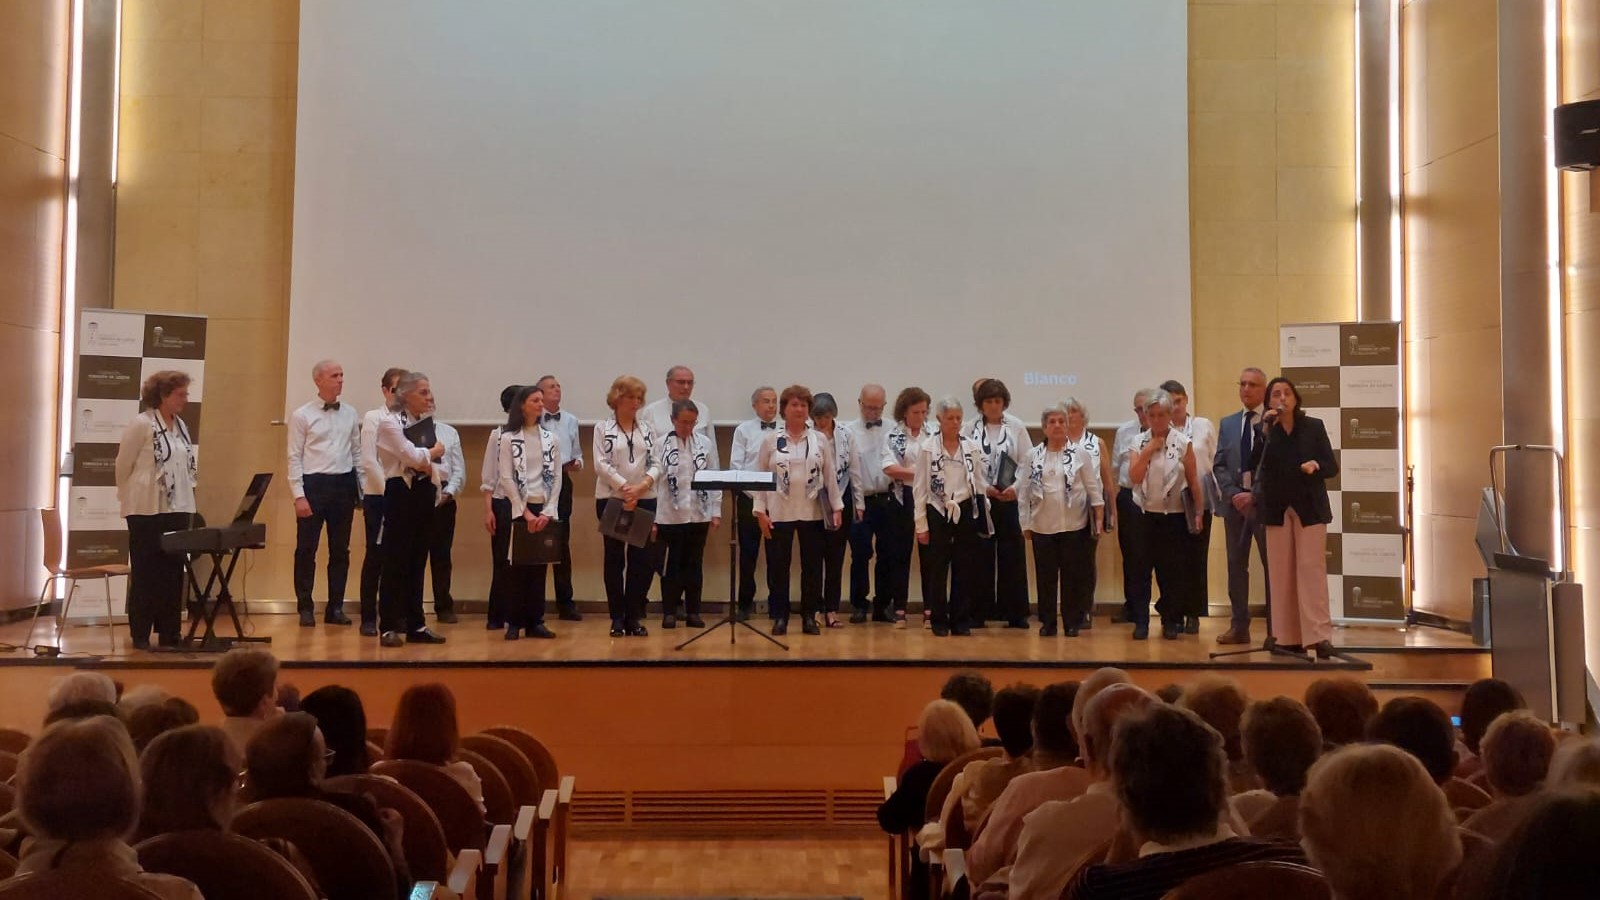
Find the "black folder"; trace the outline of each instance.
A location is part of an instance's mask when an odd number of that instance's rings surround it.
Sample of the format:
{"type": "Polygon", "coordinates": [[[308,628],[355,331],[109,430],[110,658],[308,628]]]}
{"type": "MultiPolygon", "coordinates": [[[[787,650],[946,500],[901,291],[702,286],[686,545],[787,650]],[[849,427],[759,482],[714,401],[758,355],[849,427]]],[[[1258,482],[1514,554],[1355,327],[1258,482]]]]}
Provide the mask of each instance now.
{"type": "Polygon", "coordinates": [[[512,522],[509,561],[513,566],[548,565],[561,563],[569,523],[563,521],[549,521],[541,531],[531,532],[525,519],[519,519],[512,522]]]}
{"type": "Polygon", "coordinates": [[[1002,452],[994,484],[998,490],[1005,490],[1015,485],[1018,466],[1015,460],[1008,454],[1002,452]]]}
{"type": "Polygon", "coordinates": [[[431,448],[437,441],[437,434],[435,422],[431,415],[403,429],[403,433],[414,446],[426,448],[431,448]]]}
{"type": "Polygon", "coordinates": [[[618,497],[613,497],[608,500],[600,516],[599,529],[602,535],[618,540],[633,546],[642,548],[648,545],[655,520],[654,512],[649,509],[637,506],[631,510],[624,509],[625,503],[618,497]]]}

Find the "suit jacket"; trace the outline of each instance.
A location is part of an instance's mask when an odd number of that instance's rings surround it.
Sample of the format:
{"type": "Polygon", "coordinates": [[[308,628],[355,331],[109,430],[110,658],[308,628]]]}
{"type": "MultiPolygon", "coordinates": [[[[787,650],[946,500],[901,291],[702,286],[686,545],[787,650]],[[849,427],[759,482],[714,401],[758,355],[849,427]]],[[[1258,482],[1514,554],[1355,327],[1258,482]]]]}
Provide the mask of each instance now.
{"type": "MultiPolygon", "coordinates": [[[[1243,424],[1243,409],[1220,419],[1218,445],[1213,466],[1213,475],[1224,502],[1219,512],[1227,519],[1239,519],[1240,513],[1232,506],[1232,498],[1245,490],[1242,485],[1240,475],[1242,469],[1248,461],[1242,459],[1241,435],[1243,424]]],[[[1252,447],[1259,446],[1261,441],[1261,426],[1258,420],[1255,424],[1252,447]]]]}

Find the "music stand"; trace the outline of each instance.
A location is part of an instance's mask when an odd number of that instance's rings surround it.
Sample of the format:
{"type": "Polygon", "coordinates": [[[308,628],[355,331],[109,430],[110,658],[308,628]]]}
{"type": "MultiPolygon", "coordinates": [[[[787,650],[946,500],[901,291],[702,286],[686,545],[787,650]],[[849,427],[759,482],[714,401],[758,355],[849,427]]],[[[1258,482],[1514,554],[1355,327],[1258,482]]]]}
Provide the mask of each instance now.
{"type": "Polygon", "coordinates": [[[691,487],[697,490],[720,490],[728,492],[725,508],[732,510],[728,516],[730,556],[729,563],[729,597],[725,617],[705,630],[676,646],[675,650],[681,650],[726,625],[729,629],[730,645],[735,644],[738,628],[743,627],[773,644],[787,651],[790,647],[771,635],[748,623],[737,618],[737,588],[736,579],[739,566],[738,523],[738,511],[735,492],[771,492],[776,490],[775,475],[770,472],[722,471],[706,470],[695,473],[691,487]]]}

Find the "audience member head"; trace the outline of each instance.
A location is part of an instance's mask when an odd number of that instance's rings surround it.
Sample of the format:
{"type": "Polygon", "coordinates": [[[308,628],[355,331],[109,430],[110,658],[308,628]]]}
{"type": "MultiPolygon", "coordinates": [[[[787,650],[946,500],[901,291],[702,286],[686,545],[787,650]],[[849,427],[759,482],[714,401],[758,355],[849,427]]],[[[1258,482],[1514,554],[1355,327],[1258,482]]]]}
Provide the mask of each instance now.
{"type": "Polygon", "coordinates": [[[367,728],[364,707],[360,698],[354,690],[338,685],[330,685],[315,690],[302,700],[300,709],[314,717],[332,757],[327,766],[327,775],[331,777],[344,775],[365,773],[370,765],[366,734],[367,728]]]}
{"type": "Polygon", "coordinates": [[[245,749],[245,790],[248,800],[255,801],[280,797],[304,796],[316,792],[326,773],[326,747],[314,717],[306,713],[289,713],[271,720],[262,726],[250,739],[245,749]]]}
{"type": "Polygon", "coordinates": [[[1369,740],[1393,745],[1415,756],[1437,783],[1442,784],[1452,777],[1457,762],[1454,728],[1447,713],[1432,701],[1420,697],[1409,696],[1395,698],[1387,702],[1368,725],[1369,740]]]}
{"type": "Polygon", "coordinates": [[[16,809],[29,834],[38,839],[72,842],[96,840],[125,840],[135,828],[142,803],[137,760],[125,728],[114,718],[101,716],[81,720],[63,721],[50,726],[22,753],[15,779],[16,809]]]}
{"type": "Polygon", "coordinates": [[[158,704],[170,698],[171,694],[162,687],[152,684],[144,684],[123,691],[117,702],[118,706],[122,709],[126,717],[131,717],[131,713],[141,707],[158,704]]]}
{"type": "Polygon", "coordinates": [[[1308,709],[1299,701],[1286,697],[1278,697],[1271,700],[1252,703],[1244,715],[1242,726],[1242,742],[1245,758],[1266,789],[1278,796],[1292,796],[1300,794],[1305,785],[1308,771],[1322,753],[1323,741],[1319,727],[1308,709]]]}
{"type": "Polygon", "coordinates": [[[1132,683],[1131,677],[1124,670],[1112,667],[1103,667],[1092,673],[1084,679],[1076,694],[1074,706],[1071,717],[1071,724],[1075,735],[1081,735],[1083,731],[1082,714],[1088,705],[1098,693],[1113,684],[1127,684],[1132,683]]]}
{"type": "Polygon", "coordinates": [[[1520,693],[1506,681],[1487,677],[1470,685],[1463,696],[1460,711],[1460,728],[1462,741],[1473,754],[1480,754],[1480,743],[1491,723],[1504,713],[1525,708],[1525,703],[1520,693]]]}
{"type": "Polygon", "coordinates": [[[1116,725],[1123,718],[1160,704],[1159,699],[1133,684],[1111,684],[1095,695],[1082,710],[1082,732],[1079,737],[1080,751],[1089,772],[1099,779],[1110,777],[1112,739],[1116,725]]]}
{"type": "Polygon", "coordinates": [[[1026,755],[1033,747],[1032,722],[1033,713],[1041,690],[1032,685],[1019,683],[1002,689],[996,694],[993,705],[993,717],[996,733],[1007,756],[1016,758],[1026,755]]]}
{"type": "Polygon", "coordinates": [[[1080,749],[1072,723],[1077,699],[1081,694],[1081,685],[1077,682],[1068,681],[1051,684],[1043,688],[1035,705],[1032,724],[1035,763],[1047,765],[1052,762],[1068,765],[1080,755],[1080,749]]]}
{"type": "Polygon", "coordinates": [[[1559,743],[1552,757],[1545,785],[1550,790],[1588,786],[1600,787],[1600,739],[1574,737],[1559,743]]]}
{"type": "Polygon", "coordinates": [[[1331,752],[1313,766],[1299,805],[1302,844],[1311,863],[1326,874],[1336,898],[1346,900],[1432,900],[1460,862],[1462,851],[1455,819],[1443,792],[1417,759],[1399,748],[1382,744],[1353,745],[1331,752]]]}
{"type": "Polygon", "coordinates": [[[65,706],[81,701],[95,701],[115,705],[118,701],[117,689],[111,678],[100,672],[78,671],[55,680],[48,691],[46,700],[47,714],[55,712],[65,706]]]}
{"type": "Polygon", "coordinates": [[[1594,850],[1600,843],[1600,791],[1591,786],[1551,791],[1534,800],[1525,816],[1500,847],[1486,896],[1498,898],[1538,898],[1542,900],[1587,900],[1594,897],[1600,880],[1600,857],[1594,850]]]}
{"type": "Polygon", "coordinates": [[[1490,725],[1481,742],[1481,755],[1488,784],[1496,798],[1521,797],[1539,788],[1546,776],[1555,750],[1555,737],[1550,728],[1527,710],[1516,710],[1501,715],[1490,725]]]}
{"type": "Polygon", "coordinates": [[[278,661],[268,650],[247,647],[230,650],[217,661],[212,671],[212,690],[225,716],[238,717],[268,718],[276,711],[278,661]]]}
{"type": "Polygon", "coordinates": [[[1317,722],[1325,742],[1331,746],[1339,746],[1364,741],[1368,722],[1378,712],[1378,702],[1366,684],[1353,678],[1326,678],[1314,681],[1308,688],[1305,695],[1305,704],[1317,722]]]}
{"type": "Polygon", "coordinates": [[[455,699],[449,688],[440,682],[412,685],[402,694],[388,736],[385,752],[389,759],[411,759],[442,766],[453,761],[459,751],[460,745],[455,699]]]}
{"type": "Polygon", "coordinates": [[[199,725],[187,725],[161,734],[153,740],[139,760],[144,790],[144,805],[139,827],[140,838],[188,830],[225,830],[232,818],[237,783],[242,762],[227,735],[218,728],[199,725]]]}
{"type": "Polygon", "coordinates": [[[918,746],[924,759],[943,765],[980,746],[979,738],[971,720],[962,708],[949,700],[933,700],[923,709],[918,724],[918,746]]]}
{"type": "Polygon", "coordinates": [[[976,671],[964,670],[955,673],[948,678],[940,692],[940,698],[955,703],[966,711],[974,727],[981,728],[991,715],[994,699],[994,691],[988,678],[976,671]]]}
{"type": "Polygon", "coordinates": [[[158,736],[179,728],[195,725],[199,720],[198,710],[184,698],[170,697],[160,702],[138,706],[127,716],[127,728],[136,749],[142,754],[158,736]]]}
{"type": "Polygon", "coordinates": [[[1174,843],[1215,834],[1226,802],[1226,759],[1220,735],[1190,710],[1164,705],[1153,705],[1135,714],[1123,717],[1114,728],[1111,752],[1111,779],[1126,822],[1142,842],[1174,843]]]}
{"type": "Polygon", "coordinates": [[[1237,681],[1222,676],[1208,675],[1200,678],[1186,688],[1177,704],[1195,713],[1223,737],[1225,751],[1230,762],[1244,759],[1240,731],[1242,718],[1249,701],[1237,681]]]}
{"type": "Polygon", "coordinates": [[[1169,704],[1177,704],[1182,698],[1184,691],[1182,685],[1175,683],[1170,683],[1161,687],[1155,692],[1155,696],[1163,702],[1169,704]]]}
{"type": "Polygon", "coordinates": [[[72,701],[50,711],[44,720],[44,725],[49,726],[59,722],[89,719],[100,717],[111,717],[119,722],[123,721],[122,711],[116,704],[99,699],[81,699],[72,701]]]}

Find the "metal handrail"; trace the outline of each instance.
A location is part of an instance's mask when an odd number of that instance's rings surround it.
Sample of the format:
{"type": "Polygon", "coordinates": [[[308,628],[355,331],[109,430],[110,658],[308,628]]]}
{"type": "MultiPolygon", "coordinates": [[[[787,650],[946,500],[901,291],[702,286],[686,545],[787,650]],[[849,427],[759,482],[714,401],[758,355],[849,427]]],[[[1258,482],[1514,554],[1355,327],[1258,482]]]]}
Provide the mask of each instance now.
{"type": "Polygon", "coordinates": [[[1495,462],[1512,452],[1522,452],[1549,453],[1554,459],[1557,478],[1558,499],[1559,540],[1562,553],[1562,571],[1552,571],[1552,579],[1557,582],[1570,580],[1571,570],[1570,525],[1568,519],[1567,475],[1564,457],[1560,449],[1551,445],[1529,444],[1511,444],[1492,447],[1489,453],[1489,465],[1496,523],[1502,553],[1511,552],[1505,512],[1505,503],[1500,476],[1504,469],[1504,461],[1497,467],[1495,462]]]}

